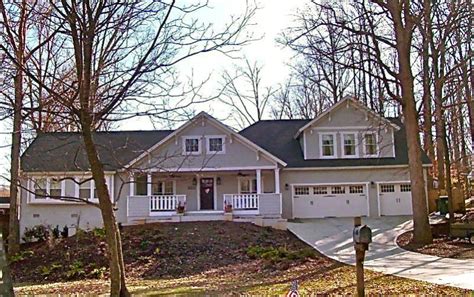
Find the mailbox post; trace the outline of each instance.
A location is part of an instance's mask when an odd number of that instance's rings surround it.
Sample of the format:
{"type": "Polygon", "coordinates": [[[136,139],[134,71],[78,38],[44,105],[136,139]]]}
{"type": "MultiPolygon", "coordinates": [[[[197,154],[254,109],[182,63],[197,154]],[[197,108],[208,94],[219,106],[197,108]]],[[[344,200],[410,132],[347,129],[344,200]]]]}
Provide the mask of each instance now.
{"type": "Polygon", "coordinates": [[[360,297],[365,295],[364,272],[363,264],[365,256],[365,252],[372,241],[372,233],[370,228],[365,225],[361,225],[361,217],[354,217],[354,225],[353,236],[354,246],[356,254],[356,266],[357,288],[357,295],[360,297]]]}

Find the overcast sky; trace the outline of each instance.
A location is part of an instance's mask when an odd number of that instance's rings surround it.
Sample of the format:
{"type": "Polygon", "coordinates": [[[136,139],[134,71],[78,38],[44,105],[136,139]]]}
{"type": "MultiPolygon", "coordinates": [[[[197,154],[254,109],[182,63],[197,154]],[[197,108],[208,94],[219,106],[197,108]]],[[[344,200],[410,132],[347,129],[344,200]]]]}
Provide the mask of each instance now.
{"type": "MultiPolygon", "coordinates": [[[[249,29],[257,36],[262,36],[262,38],[242,48],[240,55],[264,65],[262,76],[264,85],[274,85],[284,82],[290,73],[286,65],[293,53],[274,42],[283,29],[291,25],[295,13],[298,8],[302,8],[307,1],[301,0],[258,0],[259,9],[253,21],[256,24],[249,29]]],[[[196,79],[207,77],[211,73],[212,77],[206,89],[217,89],[219,73],[226,69],[232,69],[232,65],[238,62],[220,54],[206,54],[197,57],[180,65],[179,70],[181,75],[186,76],[190,75],[192,70],[196,79]]],[[[209,4],[212,9],[200,12],[202,17],[204,22],[211,22],[217,27],[223,26],[233,15],[237,15],[245,9],[246,0],[210,0],[209,4]]],[[[9,163],[10,141],[11,136],[5,133],[11,132],[11,123],[4,122],[0,126],[0,171],[2,175],[8,174],[9,163]]],[[[223,118],[228,114],[229,109],[217,103],[212,105],[206,104],[195,106],[196,110],[210,112],[218,118],[223,118]]],[[[153,129],[153,125],[146,119],[133,119],[123,123],[119,129],[136,130],[153,129]]],[[[5,180],[0,180],[0,184],[4,184],[5,180]]]]}

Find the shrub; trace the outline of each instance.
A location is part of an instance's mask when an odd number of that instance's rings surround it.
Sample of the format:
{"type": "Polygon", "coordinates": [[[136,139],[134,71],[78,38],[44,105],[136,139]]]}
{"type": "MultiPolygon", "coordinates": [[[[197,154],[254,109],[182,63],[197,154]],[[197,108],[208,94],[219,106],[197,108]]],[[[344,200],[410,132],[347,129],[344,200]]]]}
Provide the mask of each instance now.
{"type": "Polygon", "coordinates": [[[10,259],[10,263],[13,263],[21,261],[25,259],[34,255],[34,252],[32,251],[26,250],[28,251],[23,251],[17,254],[10,256],[9,261],[10,259]]]}
{"type": "Polygon", "coordinates": [[[271,247],[251,246],[247,248],[247,255],[252,259],[262,259],[272,263],[276,263],[281,262],[287,260],[303,260],[307,258],[314,258],[316,255],[313,249],[307,248],[300,250],[293,251],[289,251],[284,247],[277,247],[279,248],[271,247]]]}
{"type": "Polygon", "coordinates": [[[69,278],[85,275],[84,266],[82,262],[83,261],[75,260],[70,266],[69,264],[69,269],[66,274],[68,278],[69,278]]]}
{"type": "Polygon", "coordinates": [[[36,225],[31,228],[25,227],[25,231],[23,237],[22,236],[23,241],[28,242],[38,241],[39,242],[45,241],[49,238],[50,234],[50,230],[45,226],[41,225],[36,225]]]}
{"type": "Polygon", "coordinates": [[[95,268],[88,274],[91,276],[99,279],[103,278],[105,273],[107,269],[106,267],[98,267],[100,268],[95,268]]]}
{"type": "Polygon", "coordinates": [[[143,250],[145,250],[150,246],[151,242],[147,240],[142,240],[140,243],[140,248],[143,250]]]}
{"type": "Polygon", "coordinates": [[[92,232],[94,235],[94,236],[102,239],[106,237],[106,235],[105,228],[94,228],[92,231],[92,232]]]}

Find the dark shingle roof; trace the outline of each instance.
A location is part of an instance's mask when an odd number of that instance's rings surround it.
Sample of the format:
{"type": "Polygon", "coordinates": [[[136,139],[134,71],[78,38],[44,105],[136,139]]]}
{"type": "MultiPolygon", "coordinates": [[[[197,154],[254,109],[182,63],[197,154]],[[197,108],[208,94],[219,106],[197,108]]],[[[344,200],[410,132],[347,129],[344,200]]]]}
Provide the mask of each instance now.
{"type": "MultiPolygon", "coordinates": [[[[68,171],[89,171],[89,165],[84,148],[81,134],[68,132],[57,132],[55,133],[40,133],[34,140],[23,154],[21,158],[21,167],[23,171],[35,172],[36,171],[55,171],[59,172],[68,171]]],[[[98,132],[93,135],[94,139],[98,146],[99,156],[103,163],[105,170],[115,170],[121,168],[137,157],[146,150],[161,140],[173,131],[168,130],[160,131],[130,131],[108,132],[98,132]]]]}
{"type": "MultiPolygon", "coordinates": [[[[335,159],[324,159],[304,160],[303,153],[298,140],[293,139],[299,129],[310,121],[308,120],[269,120],[259,121],[243,130],[239,133],[255,143],[286,162],[288,167],[294,167],[298,168],[305,167],[335,167],[366,166],[389,165],[403,165],[408,164],[408,152],[404,126],[399,119],[394,118],[388,119],[400,126],[401,130],[395,131],[395,158],[335,159]]],[[[427,165],[431,163],[427,156],[423,153],[423,163],[427,165]]]]}

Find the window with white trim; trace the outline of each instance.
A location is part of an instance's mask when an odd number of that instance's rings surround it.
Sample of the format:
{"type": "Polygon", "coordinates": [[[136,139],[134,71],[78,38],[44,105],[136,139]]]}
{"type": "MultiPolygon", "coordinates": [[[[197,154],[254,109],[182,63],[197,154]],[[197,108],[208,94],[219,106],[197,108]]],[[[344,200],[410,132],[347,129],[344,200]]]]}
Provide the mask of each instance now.
{"type": "Polygon", "coordinates": [[[297,195],[309,195],[309,187],[307,186],[295,186],[294,189],[294,194],[297,195]]]}
{"type": "Polygon", "coordinates": [[[395,192],[395,185],[391,184],[384,184],[380,186],[380,189],[382,193],[390,193],[395,192]]]}
{"type": "Polygon", "coordinates": [[[97,192],[95,188],[93,180],[89,177],[90,178],[81,178],[78,180],[79,186],[78,184],[79,190],[79,198],[86,200],[91,200],[98,199],[97,196],[97,192]]]}
{"type": "Polygon", "coordinates": [[[183,150],[184,154],[200,154],[201,152],[201,141],[199,137],[185,137],[183,141],[183,150]]]}
{"type": "Polygon", "coordinates": [[[327,194],[328,192],[328,190],[326,186],[316,186],[313,188],[313,192],[316,196],[317,195],[327,194]]]}
{"type": "Polygon", "coordinates": [[[364,186],[360,185],[351,185],[353,186],[349,186],[349,193],[352,194],[360,194],[364,193],[364,186]]]}
{"type": "Polygon", "coordinates": [[[343,147],[342,152],[343,156],[352,157],[357,156],[356,149],[356,134],[354,133],[343,133],[342,136],[343,143],[343,147]]]}
{"type": "Polygon", "coordinates": [[[335,145],[334,140],[335,142],[334,135],[332,134],[321,134],[321,156],[324,157],[334,157],[335,155],[335,145]]]}
{"type": "Polygon", "coordinates": [[[257,193],[257,182],[256,178],[243,178],[241,179],[240,180],[240,186],[239,193],[242,194],[250,194],[257,193]]]}
{"type": "Polygon", "coordinates": [[[207,153],[210,154],[221,154],[225,153],[225,137],[223,136],[208,136],[206,137],[207,149],[207,153]]]}
{"type": "Polygon", "coordinates": [[[345,194],[345,187],[343,186],[332,186],[331,189],[331,194],[345,194]]]}
{"type": "Polygon", "coordinates": [[[378,154],[377,142],[377,138],[376,133],[365,133],[364,136],[364,152],[365,156],[377,156],[378,154]]]}
{"type": "Polygon", "coordinates": [[[400,191],[403,192],[411,192],[411,184],[401,184],[400,187],[400,191]]]}
{"type": "Polygon", "coordinates": [[[32,180],[33,186],[34,195],[34,199],[46,199],[47,197],[47,178],[36,178],[32,180]]]}
{"type": "Polygon", "coordinates": [[[174,191],[175,187],[174,186],[174,182],[171,180],[160,180],[159,177],[153,176],[152,177],[152,194],[155,195],[175,195],[174,191]]]}
{"type": "Polygon", "coordinates": [[[135,174],[135,195],[140,196],[145,196],[148,194],[147,191],[147,174],[142,174],[138,173],[140,174],[135,174]]]}

